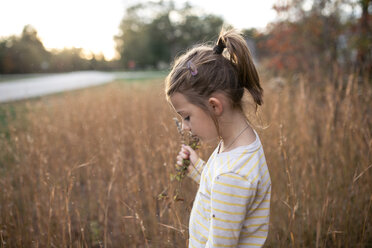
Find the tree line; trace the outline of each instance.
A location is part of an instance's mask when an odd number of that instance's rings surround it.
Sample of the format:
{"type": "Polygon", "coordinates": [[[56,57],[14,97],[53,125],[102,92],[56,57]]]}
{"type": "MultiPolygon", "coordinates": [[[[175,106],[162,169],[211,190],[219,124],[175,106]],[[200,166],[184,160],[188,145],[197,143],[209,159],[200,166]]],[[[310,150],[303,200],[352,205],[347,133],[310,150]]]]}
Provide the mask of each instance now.
{"type": "MultiPolygon", "coordinates": [[[[76,48],[65,49],[61,51],[47,51],[38,37],[35,29],[27,25],[20,36],[12,36],[0,41],[0,73],[58,72],[76,70],[167,69],[174,57],[197,43],[202,43],[216,39],[221,28],[224,24],[224,20],[219,16],[203,12],[188,3],[179,6],[173,1],[163,1],[153,2],[134,4],[126,9],[119,28],[120,32],[114,37],[120,58],[116,61],[106,61],[103,56],[93,56],[90,60],[82,57],[82,49],[76,48]]],[[[286,72],[313,71],[319,70],[328,71],[335,66],[339,68],[358,68],[371,73],[372,56],[371,17],[371,0],[293,0],[274,5],[279,20],[269,24],[265,31],[260,31],[252,29],[242,31],[256,56],[263,65],[276,73],[286,72]]]]}
{"type": "Polygon", "coordinates": [[[30,25],[26,25],[19,36],[16,35],[0,40],[0,74],[31,73],[56,72],[64,72],[80,70],[110,70],[119,68],[120,64],[116,61],[106,61],[103,56],[92,55],[92,58],[88,59],[83,57],[83,50],[80,48],[67,48],[60,50],[47,51],[37,34],[37,30],[30,25]]]}
{"type": "Polygon", "coordinates": [[[279,73],[280,71],[295,72],[305,72],[322,75],[331,73],[335,70],[344,70],[342,71],[358,70],[370,78],[372,71],[372,21],[371,17],[372,11],[372,0],[315,0],[311,1],[303,0],[288,1],[284,4],[277,4],[273,6],[277,13],[279,20],[269,25],[266,34],[260,34],[261,38],[258,47],[264,57],[268,58],[266,65],[270,68],[279,73]],[[310,3],[306,9],[305,5],[310,3]]]}

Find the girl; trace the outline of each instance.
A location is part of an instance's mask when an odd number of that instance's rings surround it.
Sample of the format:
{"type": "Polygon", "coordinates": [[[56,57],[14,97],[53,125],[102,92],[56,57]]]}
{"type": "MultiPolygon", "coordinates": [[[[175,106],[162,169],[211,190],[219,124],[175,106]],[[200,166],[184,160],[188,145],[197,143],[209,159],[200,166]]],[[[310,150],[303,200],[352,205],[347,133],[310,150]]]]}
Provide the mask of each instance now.
{"type": "Polygon", "coordinates": [[[188,168],[188,176],[200,184],[193,205],[189,222],[189,247],[196,248],[203,247],[259,247],[263,245],[268,234],[271,182],[262,145],[257,133],[251,126],[244,113],[242,103],[242,98],[246,89],[253,98],[257,111],[257,106],[262,104],[263,91],[260,85],[259,78],[250,53],[244,38],[236,30],[221,31],[217,44],[213,47],[205,46],[195,47],[176,60],[171,71],[166,80],[166,96],[168,101],[181,117],[183,130],[188,131],[197,136],[204,142],[210,143],[219,139],[219,143],[207,162],[203,161],[191,147],[183,146],[177,158],[177,163],[181,165],[183,159],[190,159],[191,164],[188,168]]]}

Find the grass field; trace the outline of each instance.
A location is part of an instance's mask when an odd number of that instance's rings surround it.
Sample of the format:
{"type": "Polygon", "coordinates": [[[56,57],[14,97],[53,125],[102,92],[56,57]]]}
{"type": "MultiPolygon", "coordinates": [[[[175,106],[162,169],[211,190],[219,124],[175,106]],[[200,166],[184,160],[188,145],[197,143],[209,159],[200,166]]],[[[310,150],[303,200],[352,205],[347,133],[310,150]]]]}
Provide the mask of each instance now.
{"type": "MultiPolygon", "coordinates": [[[[166,201],[157,199],[158,194],[169,185],[180,143],[180,139],[172,119],[175,115],[165,101],[162,78],[125,81],[121,80],[102,86],[20,102],[0,105],[0,247],[186,247],[188,234],[188,219],[197,185],[186,178],[182,184],[182,196],[185,201],[166,201]]],[[[264,104],[259,113],[259,119],[252,115],[249,98],[247,100],[247,114],[255,125],[263,145],[272,181],[272,195],[270,229],[265,247],[372,247],[372,198],[372,88],[367,79],[361,80],[354,74],[343,80],[339,78],[325,79],[325,85],[315,87],[303,76],[273,87],[273,80],[263,73],[264,104]]],[[[201,155],[205,160],[214,148],[204,144],[200,150],[201,155]]]]}

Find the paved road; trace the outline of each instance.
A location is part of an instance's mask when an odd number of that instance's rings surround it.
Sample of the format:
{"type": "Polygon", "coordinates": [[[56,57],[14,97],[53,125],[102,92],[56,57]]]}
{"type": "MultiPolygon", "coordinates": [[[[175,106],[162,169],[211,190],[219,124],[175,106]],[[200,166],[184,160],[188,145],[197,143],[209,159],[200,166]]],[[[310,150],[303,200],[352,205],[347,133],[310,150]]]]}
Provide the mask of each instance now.
{"type": "Polygon", "coordinates": [[[37,77],[27,78],[15,80],[7,82],[0,82],[0,102],[6,102],[23,99],[59,92],[76,89],[97,85],[109,82],[115,79],[116,77],[114,73],[91,71],[82,71],[78,72],[74,72],[48,75],[37,77]]]}

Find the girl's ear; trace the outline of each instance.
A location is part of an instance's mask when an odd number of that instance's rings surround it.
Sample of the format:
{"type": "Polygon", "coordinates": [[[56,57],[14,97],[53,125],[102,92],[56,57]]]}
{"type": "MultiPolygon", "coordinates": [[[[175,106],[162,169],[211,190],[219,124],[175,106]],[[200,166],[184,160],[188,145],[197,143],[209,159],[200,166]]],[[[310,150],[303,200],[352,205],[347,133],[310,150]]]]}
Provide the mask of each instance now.
{"type": "Polygon", "coordinates": [[[209,106],[211,110],[216,116],[220,116],[222,114],[223,110],[223,106],[221,100],[216,97],[212,97],[208,99],[209,106]]]}

